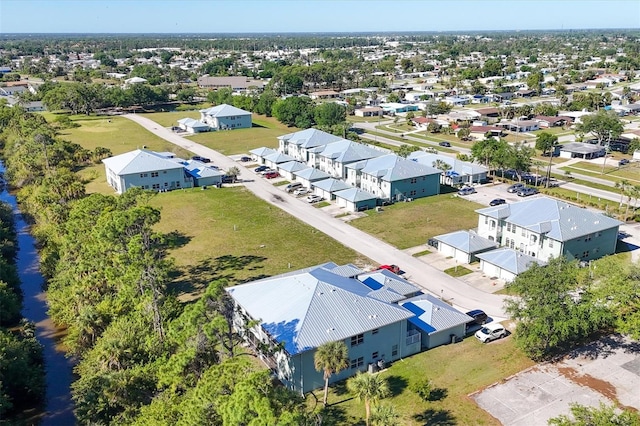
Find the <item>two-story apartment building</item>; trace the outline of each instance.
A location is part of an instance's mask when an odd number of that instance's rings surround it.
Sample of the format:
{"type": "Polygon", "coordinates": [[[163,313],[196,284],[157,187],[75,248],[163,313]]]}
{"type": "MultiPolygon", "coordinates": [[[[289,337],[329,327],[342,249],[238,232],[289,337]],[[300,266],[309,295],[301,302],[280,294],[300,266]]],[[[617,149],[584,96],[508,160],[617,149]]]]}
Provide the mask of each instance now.
{"type": "Polygon", "coordinates": [[[476,211],[479,215],[477,233],[481,236],[498,243],[503,247],[507,247],[543,261],[553,257],[565,256],[569,259],[575,259],[587,261],[615,253],[620,221],[598,213],[557,200],[546,197],[541,197],[519,202],[480,209],[476,211]]]}
{"type": "Polygon", "coordinates": [[[308,165],[316,168],[327,173],[333,177],[341,179],[347,178],[345,165],[385,155],[383,152],[364,144],[355,142],[345,139],[340,140],[318,147],[308,151],[309,155],[308,165]]]}
{"type": "Polygon", "coordinates": [[[348,349],[349,365],[345,370],[331,376],[330,383],[342,380],[378,364],[392,362],[438,344],[449,343],[451,334],[463,337],[464,324],[472,319],[454,309],[432,309],[428,298],[420,298],[421,292],[417,287],[387,271],[365,272],[352,265],[339,266],[331,262],[320,265],[232,287],[226,289],[235,304],[234,327],[247,342],[258,351],[262,360],[270,367],[285,386],[303,394],[324,385],[323,373],[314,368],[314,354],[318,347],[328,342],[343,341],[348,349]],[[403,307],[397,303],[405,300],[411,303],[403,307]],[[422,335],[431,340],[423,346],[422,335]],[[447,340],[438,339],[439,334],[446,335],[447,340]]]}
{"type": "Polygon", "coordinates": [[[129,152],[101,160],[105,166],[107,182],[120,195],[133,186],[160,191],[193,187],[193,178],[185,170],[184,164],[171,153],[160,153],[143,149],[129,152]]]}
{"type": "Polygon", "coordinates": [[[342,138],[320,130],[311,128],[288,134],[278,137],[279,143],[278,151],[285,154],[289,155],[299,161],[308,163],[309,159],[308,150],[342,140],[342,138]]]}
{"type": "Polygon", "coordinates": [[[245,128],[252,128],[252,113],[226,104],[222,104],[211,108],[200,110],[201,116],[200,121],[210,126],[211,130],[229,130],[245,128]]]}
{"type": "Polygon", "coordinates": [[[346,183],[375,195],[381,199],[397,201],[409,198],[420,198],[440,194],[440,170],[400,157],[394,154],[388,154],[366,160],[346,165],[346,183]]]}

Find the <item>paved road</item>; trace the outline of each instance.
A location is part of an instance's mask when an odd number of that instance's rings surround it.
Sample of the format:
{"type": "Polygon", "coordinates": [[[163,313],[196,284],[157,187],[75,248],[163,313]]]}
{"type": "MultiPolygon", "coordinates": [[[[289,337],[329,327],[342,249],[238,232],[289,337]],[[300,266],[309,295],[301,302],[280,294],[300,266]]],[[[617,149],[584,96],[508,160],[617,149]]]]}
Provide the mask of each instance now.
{"type": "MultiPolygon", "coordinates": [[[[300,200],[295,199],[244,167],[238,167],[241,171],[239,178],[243,180],[246,187],[258,197],[288,213],[374,261],[381,264],[396,264],[401,266],[410,280],[432,294],[449,300],[456,306],[464,310],[481,309],[496,319],[506,318],[503,308],[504,296],[483,292],[432,267],[404,252],[351,226],[300,200]]],[[[149,119],[133,114],[123,116],[136,122],[158,136],[198,155],[211,158],[216,165],[222,169],[238,166],[238,163],[216,151],[182,137],[161,126],[149,119]]]]}

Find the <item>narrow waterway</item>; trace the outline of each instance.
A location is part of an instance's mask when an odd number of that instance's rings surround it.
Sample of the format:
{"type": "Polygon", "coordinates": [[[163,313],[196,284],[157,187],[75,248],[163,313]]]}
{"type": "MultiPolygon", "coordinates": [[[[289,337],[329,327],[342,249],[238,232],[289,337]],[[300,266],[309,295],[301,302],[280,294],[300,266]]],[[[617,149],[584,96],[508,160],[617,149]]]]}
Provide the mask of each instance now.
{"type": "MultiPolygon", "coordinates": [[[[6,190],[2,184],[3,189],[0,193],[0,201],[6,202],[13,207],[15,224],[18,235],[18,248],[17,265],[24,299],[22,313],[24,317],[36,324],[37,338],[44,348],[44,359],[46,371],[46,412],[41,424],[45,426],[66,426],[75,424],[75,418],[73,412],[73,404],[70,393],[70,386],[73,379],[72,372],[73,365],[71,360],[67,359],[64,352],[59,347],[59,339],[60,330],[55,327],[48,316],[45,294],[42,288],[44,280],[39,270],[39,257],[35,245],[35,239],[29,234],[29,227],[17,208],[16,198],[6,190]]],[[[4,173],[4,166],[0,162],[0,173],[4,173]]]]}

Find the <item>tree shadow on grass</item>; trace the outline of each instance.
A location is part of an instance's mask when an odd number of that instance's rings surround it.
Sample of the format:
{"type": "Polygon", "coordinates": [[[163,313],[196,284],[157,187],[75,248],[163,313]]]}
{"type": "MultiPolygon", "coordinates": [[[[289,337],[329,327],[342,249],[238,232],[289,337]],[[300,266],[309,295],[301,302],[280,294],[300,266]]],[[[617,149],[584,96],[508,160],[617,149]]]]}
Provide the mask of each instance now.
{"type": "Polygon", "coordinates": [[[449,426],[457,424],[455,418],[448,410],[436,409],[429,408],[423,412],[414,416],[415,420],[426,426],[449,426]]]}
{"type": "Polygon", "coordinates": [[[429,396],[428,401],[434,402],[436,401],[440,401],[446,398],[448,394],[448,390],[445,388],[435,388],[433,389],[432,389],[429,396]]]}
{"type": "Polygon", "coordinates": [[[386,378],[391,397],[394,397],[401,394],[407,387],[407,380],[401,376],[397,376],[393,375],[386,378]]]}
{"type": "Polygon", "coordinates": [[[320,421],[315,423],[330,426],[334,426],[348,424],[347,420],[346,411],[344,408],[334,405],[329,405],[321,409],[317,414],[316,420],[320,421]]]}
{"type": "MultiPolygon", "coordinates": [[[[242,256],[224,255],[216,258],[203,260],[199,264],[183,268],[171,277],[173,282],[171,289],[175,294],[186,294],[194,296],[203,291],[211,282],[221,280],[227,280],[231,284],[235,284],[239,281],[236,275],[238,271],[258,271],[264,267],[260,264],[268,259],[261,256],[246,255],[242,256]]],[[[267,277],[265,274],[258,274],[243,281],[249,281],[267,277]]]]}
{"type": "Polygon", "coordinates": [[[266,126],[261,125],[254,122],[252,124],[252,128],[266,128],[266,126]]]}
{"type": "Polygon", "coordinates": [[[186,245],[191,241],[191,237],[188,236],[182,233],[175,230],[165,235],[164,248],[169,250],[178,248],[182,247],[186,245]]]}

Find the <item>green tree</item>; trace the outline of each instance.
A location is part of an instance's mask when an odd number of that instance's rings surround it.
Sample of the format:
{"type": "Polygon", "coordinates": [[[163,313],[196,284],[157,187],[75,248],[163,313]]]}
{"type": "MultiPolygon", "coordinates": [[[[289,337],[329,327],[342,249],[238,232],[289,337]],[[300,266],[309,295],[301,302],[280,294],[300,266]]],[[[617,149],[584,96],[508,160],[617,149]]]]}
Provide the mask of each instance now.
{"type": "Polygon", "coordinates": [[[399,415],[393,407],[389,405],[384,404],[380,404],[373,409],[371,415],[370,422],[372,426],[394,426],[399,424],[399,415]]]}
{"type": "Polygon", "coordinates": [[[314,107],[313,103],[309,98],[292,96],[283,100],[280,100],[274,103],[272,113],[279,121],[288,126],[295,126],[303,129],[311,127],[314,123],[313,119],[314,107]]]}
{"type": "Polygon", "coordinates": [[[427,127],[427,131],[430,133],[439,133],[442,127],[441,125],[435,122],[430,122],[427,127]]]}
{"type": "Polygon", "coordinates": [[[333,102],[327,102],[329,103],[324,103],[315,107],[313,111],[313,115],[316,123],[320,126],[333,126],[342,123],[346,120],[346,110],[343,106],[333,102]]]}
{"type": "Polygon", "coordinates": [[[371,414],[371,405],[376,405],[379,400],[384,398],[389,395],[388,385],[385,379],[379,374],[372,374],[359,372],[353,377],[347,380],[347,387],[350,392],[355,395],[359,401],[364,401],[365,404],[366,418],[365,418],[367,426],[369,426],[369,422],[371,414]]]}
{"type": "Polygon", "coordinates": [[[558,137],[551,133],[543,131],[537,135],[535,144],[535,148],[539,150],[544,154],[550,151],[556,145],[558,141],[558,137]]]}
{"type": "Polygon", "coordinates": [[[599,407],[591,407],[573,403],[571,405],[571,416],[563,415],[549,419],[548,424],[554,426],[640,426],[640,416],[635,412],[626,409],[619,412],[615,405],[608,406],[601,402],[599,407]]]}
{"type": "MultiPolygon", "coordinates": [[[[529,356],[535,360],[544,360],[558,351],[579,342],[594,331],[610,322],[608,311],[602,304],[592,303],[592,295],[586,290],[577,301],[571,293],[579,290],[577,262],[570,262],[564,257],[550,258],[547,265],[543,266],[533,263],[528,270],[521,274],[509,285],[509,289],[521,297],[505,300],[506,311],[517,323],[515,338],[516,344],[529,356]]],[[[589,284],[585,282],[582,287],[589,284]]]]}
{"type": "Polygon", "coordinates": [[[502,71],[503,65],[500,59],[491,58],[486,60],[482,69],[484,77],[488,77],[502,75],[502,71]]]}
{"type": "Polygon", "coordinates": [[[576,130],[584,134],[591,133],[595,135],[600,145],[604,145],[607,142],[618,137],[623,131],[623,126],[621,121],[617,114],[614,111],[600,110],[595,113],[581,117],[581,122],[576,126],[576,130]]]}
{"type": "Polygon", "coordinates": [[[226,176],[231,177],[233,181],[234,182],[235,182],[240,173],[240,169],[236,166],[234,166],[230,168],[225,172],[226,176]]]}
{"type": "Polygon", "coordinates": [[[420,148],[414,145],[405,144],[401,144],[396,151],[397,155],[403,158],[407,158],[412,152],[418,151],[421,149],[420,148]]]}
{"type": "Polygon", "coordinates": [[[462,140],[466,140],[469,139],[470,135],[470,129],[467,127],[462,127],[464,128],[460,128],[457,133],[457,137],[462,140]]]}
{"type": "Polygon", "coordinates": [[[317,371],[322,371],[325,383],[324,389],[323,403],[326,407],[328,395],[329,380],[331,376],[347,368],[349,364],[348,349],[343,341],[337,341],[333,342],[329,342],[319,346],[314,354],[314,365],[317,371]]]}

